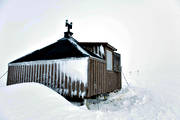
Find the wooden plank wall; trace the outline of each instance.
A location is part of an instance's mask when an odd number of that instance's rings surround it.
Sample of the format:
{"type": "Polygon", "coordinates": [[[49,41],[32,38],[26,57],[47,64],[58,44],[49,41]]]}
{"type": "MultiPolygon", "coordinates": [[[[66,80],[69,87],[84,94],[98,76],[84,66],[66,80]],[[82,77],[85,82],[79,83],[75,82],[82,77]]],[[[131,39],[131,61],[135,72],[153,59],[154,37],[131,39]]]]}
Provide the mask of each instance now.
{"type": "Polygon", "coordinates": [[[62,64],[57,63],[49,64],[42,64],[22,65],[9,65],[8,70],[8,78],[7,85],[15,84],[18,83],[31,82],[35,82],[43,84],[53,89],[59,93],[65,96],[78,97],[82,97],[82,93],[86,93],[84,97],[88,97],[86,98],[104,93],[111,92],[117,89],[121,89],[121,73],[119,72],[107,71],[106,69],[106,65],[104,60],[100,60],[95,58],[89,58],[88,71],[88,82],[86,87],[83,82],[80,82],[80,80],[74,80],[70,77],[68,77],[65,73],[61,72],[61,68],[62,64]]]}
{"type": "Polygon", "coordinates": [[[7,85],[10,85],[20,83],[31,82],[35,82],[43,84],[46,86],[51,88],[61,94],[65,96],[77,97],[81,98],[86,96],[86,89],[84,83],[79,80],[74,80],[61,71],[61,64],[57,63],[54,63],[50,64],[37,64],[19,65],[21,64],[15,65],[9,65],[8,68],[8,76],[7,85]]]}
{"type": "Polygon", "coordinates": [[[91,58],[89,59],[88,74],[88,83],[87,98],[89,98],[89,97],[105,93],[108,93],[118,89],[121,89],[121,74],[120,72],[108,71],[106,70],[106,66],[105,61],[93,58],[91,58]]]}
{"type": "Polygon", "coordinates": [[[89,59],[88,74],[88,85],[87,89],[88,88],[87,92],[88,92],[86,97],[89,97],[100,94],[105,93],[107,88],[106,89],[105,73],[105,61],[93,58],[91,58],[89,59]]]}
{"type": "Polygon", "coordinates": [[[106,92],[111,92],[118,89],[121,89],[121,73],[120,72],[106,71],[106,75],[107,87],[106,91],[107,90],[106,92]]]}

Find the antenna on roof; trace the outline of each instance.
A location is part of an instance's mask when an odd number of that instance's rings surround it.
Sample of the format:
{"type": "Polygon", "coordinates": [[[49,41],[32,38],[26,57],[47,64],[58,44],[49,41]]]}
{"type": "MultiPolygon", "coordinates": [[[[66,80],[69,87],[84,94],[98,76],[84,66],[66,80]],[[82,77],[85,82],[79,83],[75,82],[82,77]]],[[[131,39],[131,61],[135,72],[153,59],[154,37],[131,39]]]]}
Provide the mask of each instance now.
{"type": "Polygon", "coordinates": [[[66,20],[65,27],[67,27],[68,31],[67,29],[67,32],[64,32],[64,37],[67,38],[71,37],[73,34],[70,30],[71,28],[72,30],[72,21],[69,25],[68,20],[66,20]]]}

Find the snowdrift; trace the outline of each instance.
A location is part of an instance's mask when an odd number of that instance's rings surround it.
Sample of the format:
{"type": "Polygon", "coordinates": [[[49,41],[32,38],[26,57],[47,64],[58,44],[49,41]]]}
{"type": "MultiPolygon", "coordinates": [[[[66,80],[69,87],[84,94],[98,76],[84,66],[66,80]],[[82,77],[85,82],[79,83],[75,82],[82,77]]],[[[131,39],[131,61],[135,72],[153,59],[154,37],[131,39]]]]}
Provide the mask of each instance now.
{"type": "Polygon", "coordinates": [[[36,83],[25,83],[21,84],[18,84],[5,87],[0,87],[0,120],[53,120],[60,119],[63,115],[61,114],[67,115],[68,117],[69,112],[74,112],[72,111],[79,109],[75,106],[74,106],[61,96],[52,90],[48,88],[43,85],[36,83]]]}
{"type": "MultiPolygon", "coordinates": [[[[97,104],[93,104],[89,105],[90,110],[84,109],[81,107],[74,106],[60,95],[43,85],[36,83],[24,83],[22,84],[18,84],[5,87],[0,87],[0,120],[94,120],[92,119],[101,120],[110,120],[108,119],[115,120],[177,120],[180,118],[179,113],[179,106],[178,102],[170,103],[172,102],[167,101],[167,97],[157,94],[152,91],[149,91],[145,89],[136,87],[124,87],[121,91],[114,93],[110,94],[106,101],[102,101],[97,104]]],[[[82,107],[85,108],[85,106],[82,107]]]]}

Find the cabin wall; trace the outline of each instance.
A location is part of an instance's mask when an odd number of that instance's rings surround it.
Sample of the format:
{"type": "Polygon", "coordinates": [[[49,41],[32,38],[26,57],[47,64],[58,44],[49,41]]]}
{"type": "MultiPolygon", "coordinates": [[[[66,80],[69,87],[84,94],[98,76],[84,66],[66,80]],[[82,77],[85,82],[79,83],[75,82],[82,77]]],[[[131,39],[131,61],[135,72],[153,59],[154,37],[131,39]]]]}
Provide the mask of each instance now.
{"type": "Polygon", "coordinates": [[[88,79],[87,96],[85,97],[89,97],[104,93],[106,93],[107,89],[107,82],[105,78],[105,61],[103,60],[98,59],[94,58],[89,58],[88,74],[88,79]]]}
{"type": "MultiPolygon", "coordinates": [[[[120,59],[120,54],[116,53],[111,49],[108,47],[104,46],[103,49],[103,59],[99,59],[90,57],[89,61],[88,72],[88,79],[87,96],[86,95],[87,99],[89,97],[95,96],[100,94],[112,92],[112,91],[121,89],[122,85],[121,80],[120,59]],[[107,56],[106,50],[110,50],[108,51],[112,52],[112,70],[107,70],[107,60],[106,56],[107,56]]],[[[86,45],[86,49],[90,50],[92,52],[96,53],[96,50],[94,46],[90,46],[89,49],[86,45]]]]}
{"type": "Polygon", "coordinates": [[[115,90],[121,89],[121,85],[122,87],[121,82],[121,73],[120,72],[106,71],[106,78],[107,84],[107,88],[106,92],[111,92],[115,90]]]}
{"type": "MultiPolygon", "coordinates": [[[[65,72],[63,72],[67,66],[65,66],[65,63],[56,61],[52,62],[45,63],[41,62],[37,63],[21,64],[10,64],[8,68],[8,79],[7,84],[9,85],[18,83],[31,82],[35,82],[43,84],[48,87],[52,88],[53,89],[59,93],[64,96],[76,97],[84,98],[82,97],[90,98],[90,97],[105,93],[111,92],[118,89],[121,89],[121,72],[109,71],[106,67],[106,61],[104,60],[91,57],[87,59],[87,73],[84,74],[87,75],[87,81],[83,82],[84,77],[82,78],[73,77],[65,72]]],[[[75,69],[79,66],[74,67],[76,66],[71,65],[72,72],[76,72],[79,70],[75,69]]],[[[78,67],[82,70],[78,73],[82,73],[82,71],[86,71],[86,67],[80,66],[78,67]]],[[[80,62],[76,62],[76,64],[81,63],[80,65],[84,63],[80,62]]],[[[83,74],[79,74],[80,77],[83,74]]]]}
{"type": "Polygon", "coordinates": [[[110,49],[107,47],[105,47],[105,62],[106,60],[105,65],[105,77],[106,75],[105,79],[107,79],[104,81],[107,81],[107,87],[106,92],[111,92],[118,89],[121,89],[122,85],[121,78],[121,72],[118,68],[120,67],[114,65],[117,65],[117,63],[114,62],[118,62],[118,65],[120,66],[120,58],[119,56],[119,61],[115,61],[116,57],[114,56],[118,53],[116,53],[111,49],[110,49]],[[112,52],[112,70],[107,70],[107,60],[106,56],[107,56],[106,50],[108,50],[112,52]]]}
{"type": "MultiPolygon", "coordinates": [[[[16,83],[35,82],[40,83],[45,85],[46,86],[51,88],[56,91],[62,95],[66,96],[83,98],[86,94],[87,81],[85,80],[80,80],[82,79],[80,78],[85,79],[85,78],[81,76],[87,76],[87,68],[85,68],[86,60],[87,62],[87,67],[88,65],[88,60],[86,57],[85,61],[75,61],[76,65],[75,64],[73,64],[69,66],[73,68],[70,70],[80,76],[79,77],[70,75],[70,73],[67,73],[65,69],[67,69],[68,68],[65,62],[54,61],[50,61],[47,63],[40,62],[38,63],[29,63],[13,64],[9,64],[8,69],[8,76],[7,85],[18,84],[16,83]],[[76,69],[78,63],[81,63],[79,67],[80,67],[80,69],[78,68],[76,69]],[[81,68],[84,72],[79,71],[81,68]]],[[[72,61],[68,61],[68,63],[72,62],[73,60],[72,61]]]]}
{"type": "Polygon", "coordinates": [[[88,73],[88,80],[87,95],[86,97],[88,98],[94,96],[105,93],[108,93],[118,89],[121,89],[121,73],[119,72],[110,71],[106,70],[106,61],[94,58],[90,58],[89,60],[88,73]]]}

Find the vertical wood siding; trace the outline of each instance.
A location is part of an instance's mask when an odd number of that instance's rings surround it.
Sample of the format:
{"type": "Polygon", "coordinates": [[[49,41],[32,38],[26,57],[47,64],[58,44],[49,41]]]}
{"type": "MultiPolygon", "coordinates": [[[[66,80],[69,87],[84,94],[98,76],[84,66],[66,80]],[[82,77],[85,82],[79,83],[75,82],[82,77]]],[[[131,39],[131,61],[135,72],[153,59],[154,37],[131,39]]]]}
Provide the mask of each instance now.
{"type": "Polygon", "coordinates": [[[88,63],[88,80],[87,85],[83,85],[85,84],[79,80],[71,77],[62,72],[63,67],[64,63],[33,64],[17,65],[9,65],[8,68],[8,79],[7,84],[9,85],[18,83],[31,82],[37,82],[42,84],[53,89],[59,93],[65,96],[78,97],[85,97],[89,98],[89,97],[109,92],[113,91],[117,89],[121,89],[121,73],[119,72],[107,71],[106,68],[106,64],[104,60],[100,60],[95,58],[89,58],[88,63]]]}
{"type": "Polygon", "coordinates": [[[80,80],[72,80],[74,79],[69,76],[68,77],[65,73],[61,72],[62,66],[65,64],[59,63],[53,63],[51,64],[36,64],[18,65],[9,65],[8,68],[8,78],[7,85],[15,84],[20,83],[31,82],[35,82],[40,83],[55,90],[59,93],[65,96],[78,97],[85,97],[81,95],[83,94],[81,93],[85,92],[85,86],[83,82],[80,82],[80,80]]]}
{"type": "Polygon", "coordinates": [[[86,97],[89,97],[100,94],[105,93],[106,89],[105,84],[106,86],[105,81],[105,61],[96,59],[94,58],[90,58],[89,60],[88,75],[89,73],[88,78],[88,90],[87,90],[88,92],[86,97]]]}
{"type": "Polygon", "coordinates": [[[86,97],[88,98],[89,97],[105,93],[111,92],[118,89],[121,89],[121,74],[120,72],[108,71],[106,70],[106,66],[105,61],[99,60],[94,58],[90,58],[89,60],[88,75],[88,92],[86,97]]]}

